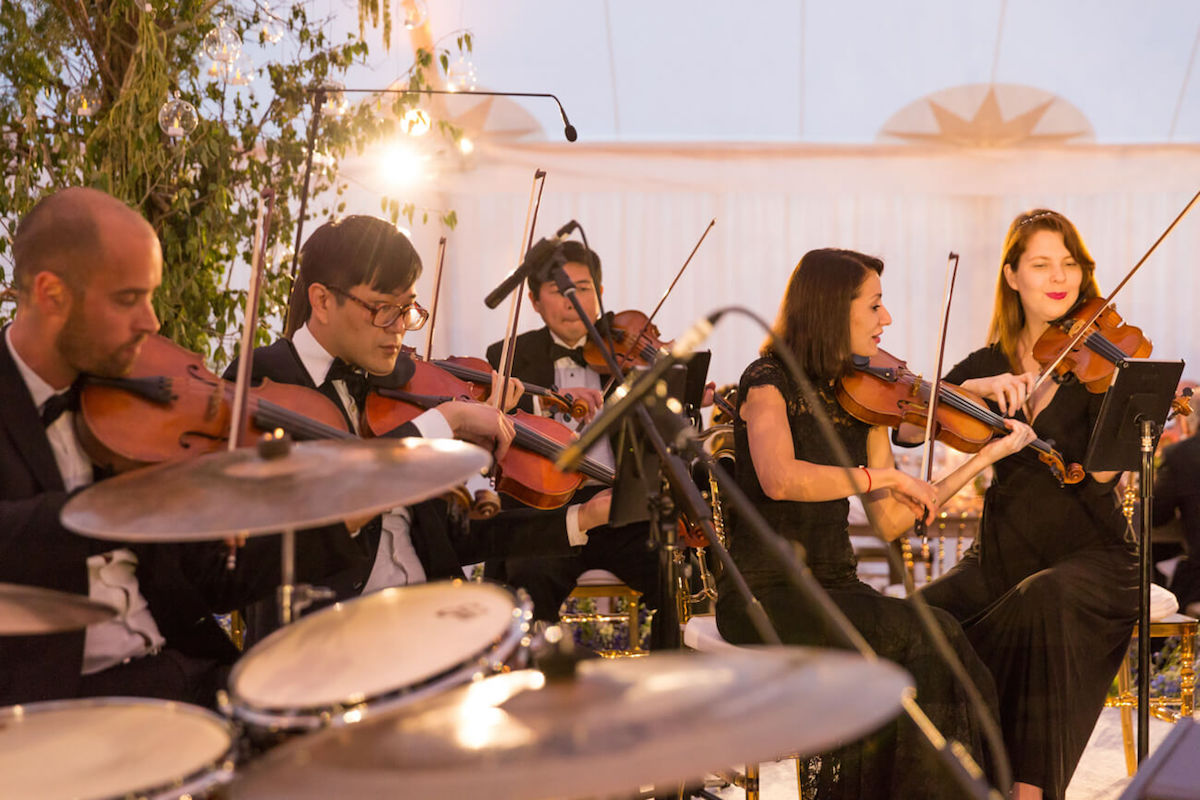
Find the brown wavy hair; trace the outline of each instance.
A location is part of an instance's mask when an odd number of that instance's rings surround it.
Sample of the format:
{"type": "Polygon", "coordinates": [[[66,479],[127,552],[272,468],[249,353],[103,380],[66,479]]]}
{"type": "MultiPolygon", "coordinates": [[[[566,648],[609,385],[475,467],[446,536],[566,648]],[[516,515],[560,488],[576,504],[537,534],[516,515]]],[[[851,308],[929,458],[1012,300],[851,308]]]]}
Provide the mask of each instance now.
{"type": "Polygon", "coordinates": [[[1051,210],[1039,208],[1019,215],[1011,223],[1005,238],[988,338],[989,345],[998,343],[1015,373],[1021,372],[1021,364],[1017,348],[1018,338],[1026,322],[1026,316],[1018,293],[1008,285],[1003,271],[1006,264],[1014,273],[1030,239],[1038,231],[1046,230],[1058,233],[1062,236],[1066,249],[1083,270],[1079,298],[1080,302],[1099,296],[1100,292],[1094,276],[1095,263],[1075,226],[1064,215],[1051,210]]]}
{"type": "Polygon", "coordinates": [[[870,271],[882,275],[884,264],[880,259],[854,251],[839,249],[816,249],[805,254],[792,273],[773,328],[774,339],[768,339],[760,350],[762,355],[772,355],[778,347],[784,347],[796,357],[812,379],[829,379],[841,377],[852,368],[849,331],[849,307],[870,271]]]}

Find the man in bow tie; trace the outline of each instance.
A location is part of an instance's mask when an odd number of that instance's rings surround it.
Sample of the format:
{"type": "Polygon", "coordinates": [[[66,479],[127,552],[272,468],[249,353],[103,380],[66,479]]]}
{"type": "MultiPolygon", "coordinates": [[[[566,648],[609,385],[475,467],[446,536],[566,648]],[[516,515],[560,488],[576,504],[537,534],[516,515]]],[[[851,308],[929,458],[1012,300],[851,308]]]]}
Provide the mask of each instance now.
{"type": "Polygon", "coordinates": [[[128,374],[145,339],[159,329],[151,298],[162,280],[162,254],[155,231],[138,213],[109,195],[86,188],[71,188],[45,197],[20,221],[12,245],[17,306],[14,321],[2,331],[0,347],[0,582],[32,585],[84,596],[116,608],[117,617],[82,630],[35,636],[0,636],[0,705],[99,695],[149,696],[209,705],[238,652],[211,616],[271,592],[278,567],[251,569],[246,562],[229,571],[221,544],[117,544],[78,536],[60,525],[59,512],[70,495],[95,481],[92,464],[76,433],[77,404],[74,390],[82,374],[116,378],[128,374]]]}
{"type": "MultiPolygon", "coordinates": [[[[515,338],[512,375],[531,384],[556,387],[558,392],[587,402],[590,420],[603,404],[602,377],[584,361],[582,354],[588,331],[569,298],[561,293],[550,271],[559,264],[576,286],[576,295],[585,311],[595,319],[599,316],[598,296],[603,292],[600,256],[575,240],[560,243],[527,277],[530,303],[546,325],[515,338]]],[[[648,525],[641,523],[598,532],[578,552],[566,557],[516,557],[488,564],[488,575],[526,589],[534,600],[537,620],[556,621],[561,604],[572,591],[580,574],[589,570],[607,570],[642,594],[645,607],[656,610],[662,601],[658,556],[648,548],[648,525]]],[[[588,453],[588,457],[611,468],[616,464],[611,443],[604,440],[588,453]]],[[[651,647],[670,642],[669,632],[652,624],[651,647]]],[[[499,367],[503,342],[495,342],[487,349],[487,358],[494,368],[499,367]]],[[[528,411],[534,410],[530,400],[521,401],[528,411]]],[[[576,496],[597,490],[586,486],[576,496]]],[[[575,423],[569,416],[560,415],[560,421],[575,423]]]]}
{"type": "MultiPolygon", "coordinates": [[[[253,377],[317,388],[335,401],[356,433],[370,376],[388,376],[404,367],[400,347],[406,332],[423,328],[428,315],[416,300],[415,284],[423,266],[410,241],[393,224],[375,217],[357,215],[321,225],[302,247],[285,338],[254,352],[253,377]]],[[[339,599],[388,587],[463,576],[462,566],[512,554],[567,553],[588,541],[588,531],[607,522],[609,494],[605,493],[581,504],[549,512],[526,509],[502,513],[493,519],[467,521],[449,513],[445,501],[434,499],[363,521],[356,538],[358,568],[330,582],[339,599]]],[[[515,436],[512,421],[498,409],[480,403],[454,400],[429,410],[387,435],[466,439],[485,447],[499,460],[515,436]]],[[[253,639],[275,625],[275,613],[269,600],[247,614],[248,631],[253,639]]]]}

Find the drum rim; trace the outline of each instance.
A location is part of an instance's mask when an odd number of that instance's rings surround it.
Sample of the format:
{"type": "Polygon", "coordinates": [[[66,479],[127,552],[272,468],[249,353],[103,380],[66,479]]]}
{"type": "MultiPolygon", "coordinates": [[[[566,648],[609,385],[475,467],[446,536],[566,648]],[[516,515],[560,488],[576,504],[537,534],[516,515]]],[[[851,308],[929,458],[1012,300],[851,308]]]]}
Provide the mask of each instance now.
{"type": "MultiPolygon", "coordinates": [[[[307,731],[353,724],[374,714],[400,707],[447,688],[465,683],[482,670],[496,672],[528,633],[532,612],[532,601],[525,590],[491,580],[453,579],[389,588],[400,589],[434,586],[483,585],[498,588],[512,598],[514,604],[511,618],[504,631],[493,639],[475,655],[417,683],[383,692],[355,703],[339,702],[321,706],[259,707],[236,690],[236,680],[243,666],[241,659],[234,666],[227,679],[228,693],[218,702],[222,713],[243,723],[272,731],[307,731]]],[[[309,618],[332,612],[337,606],[360,598],[353,598],[315,612],[309,618]]],[[[289,629],[283,628],[264,639],[263,643],[289,629]]]]}
{"type": "Polygon", "coordinates": [[[165,784],[133,787],[121,794],[104,797],[96,796],[90,800],[128,800],[133,797],[142,800],[164,800],[202,793],[230,782],[234,774],[238,741],[235,728],[228,719],[206,708],[180,701],[128,696],[105,696],[105,697],[71,698],[10,705],[0,708],[0,723],[42,712],[84,708],[100,708],[114,706],[147,706],[172,708],[215,723],[226,735],[228,745],[220,756],[165,784]]]}

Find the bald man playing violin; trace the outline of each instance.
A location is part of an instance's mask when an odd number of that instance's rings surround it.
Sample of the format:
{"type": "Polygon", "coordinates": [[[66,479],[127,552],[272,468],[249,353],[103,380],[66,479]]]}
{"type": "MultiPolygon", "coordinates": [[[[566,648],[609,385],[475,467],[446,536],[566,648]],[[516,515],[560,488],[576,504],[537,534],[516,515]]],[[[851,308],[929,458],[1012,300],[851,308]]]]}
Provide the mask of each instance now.
{"type": "MultiPolygon", "coordinates": [[[[299,276],[293,292],[287,337],[254,352],[253,377],[316,388],[336,402],[351,429],[358,432],[365,397],[372,384],[401,385],[411,364],[400,349],[405,332],[422,328],[428,315],[417,302],[414,286],[421,270],[421,260],[409,240],[387,221],[369,216],[351,216],[319,227],[302,247],[299,276]]],[[[608,492],[580,504],[548,512],[523,509],[504,512],[491,519],[466,521],[450,510],[444,500],[431,500],[364,521],[355,534],[358,570],[343,574],[334,589],[339,599],[387,587],[462,576],[462,566],[512,554],[568,555],[589,541],[588,531],[608,521],[608,492]]],[[[514,426],[501,410],[479,403],[455,400],[426,411],[387,435],[461,439],[485,446],[499,460],[513,441],[514,426]]],[[[262,603],[248,618],[250,628],[273,628],[273,610],[262,603]]],[[[514,402],[520,390],[519,384],[508,395],[514,402]]]]}
{"type": "Polygon", "coordinates": [[[69,496],[95,480],[92,464],[75,432],[80,376],[121,377],[129,372],[145,339],[160,327],[151,300],[162,278],[162,253],[154,230],[139,214],[107,194],[86,188],[71,188],[45,197],[20,221],[12,244],[17,305],[14,321],[3,330],[0,346],[0,582],[26,584],[84,596],[116,608],[116,618],[79,630],[43,636],[0,636],[0,704],[103,695],[147,696],[211,705],[238,651],[211,616],[273,592],[279,563],[248,556],[233,571],[226,568],[225,548],[218,543],[117,545],[76,535],[60,525],[59,512],[69,496]]]}

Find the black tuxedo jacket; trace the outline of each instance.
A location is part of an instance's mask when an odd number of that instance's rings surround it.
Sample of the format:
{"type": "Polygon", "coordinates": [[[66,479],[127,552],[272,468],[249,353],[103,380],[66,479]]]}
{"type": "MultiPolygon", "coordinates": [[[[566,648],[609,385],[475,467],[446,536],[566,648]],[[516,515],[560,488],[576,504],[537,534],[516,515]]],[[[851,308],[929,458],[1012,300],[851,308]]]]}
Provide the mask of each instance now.
{"type": "MultiPolygon", "coordinates": [[[[466,522],[450,517],[445,501],[435,499],[411,506],[412,523],[410,533],[413,546],[429,580],[462,577],[462,565],[510,555],[542,554],[547,555],[573,553],[566,536],[565,508],[547,512],[524,509],[503,513],[491,519],[466,522]]],[[[267,378],[274,381],[316,388],[290,340],[282,339],[271,345],[254,350],[253,379],[267,378]]],[[[357,536],[355,556],[358,560],[354,571],[359,590],[371,572],[379,540],[378,517],[357,536]]],[[[416,426],[410,422],[389,433],[393,437],[420,436],[416,426]]],[[[352,596],[357,590],[347,590],[344,584],[334,587],[341,597],[352,596]]],[[[227,372],[227,377],[236,371],[235,363],[227,372]]]]}
{"type": "MultiPolygon", "coordinates": [[[[552,335],[548,327],[544,326],[542,328],[520,334],[515,340],[514,347],[512,376],[524,381],[547,388],[555,386],[555,368],[551,350],[553,343],[552,335]]],[[[486,352],[487,359],[494,369],[500,370],[503,341],[499,341],[490,345],[486,352]]],[[[528,411],[532,411],[532,400],[528,395],[521,399],[521,407],[528,411]]]]}
{"type": "MultiPolygon", "coordinates": [[[[122,545],[75,535],[60,525],[59,512],[68,498],[35,405],[4,342],[0,340],[0,582],[28,584],[86,596],[89,590],[86,560],[90,555],[111,551],[122,545]]],[[[232,663],[239,653],[211,616],[272,592],[278,572],[278,557],[253,540],[234,572],[225,568],[225,548],[218,543],[125,545],[139,558],[136,573],[140,589],[168,646],[195,657],[232,663]]],[[[84,647],[84,630],[60,634],[20,637],[0,636],[0,705],[72,697],[78,695],[84,647]]]]}

